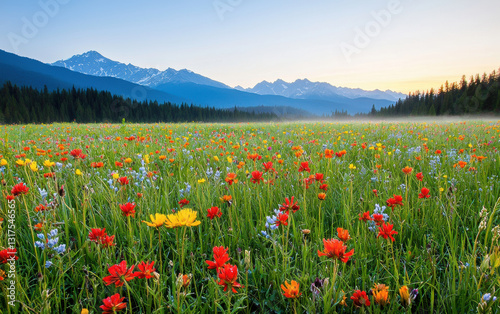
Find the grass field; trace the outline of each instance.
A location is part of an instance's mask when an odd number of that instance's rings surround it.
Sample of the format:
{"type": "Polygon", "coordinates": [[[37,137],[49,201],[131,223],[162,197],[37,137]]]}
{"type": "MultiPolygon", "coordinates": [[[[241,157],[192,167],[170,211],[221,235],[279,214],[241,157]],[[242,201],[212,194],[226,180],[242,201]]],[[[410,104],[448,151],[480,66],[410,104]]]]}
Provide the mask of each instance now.
{"type": "Polygon", "coordinates": [[[1,313],[114,313],[314,313],[351,312],[380,313],[423,313],[498,312],[500,249],[500,217],[498,211],[500,160],[499,155],[500,123],[486,121],[426,123],[343,123],[78,125],[70,124],[3,126],[0,134],[2,184],[0,245],[1,313]]]}

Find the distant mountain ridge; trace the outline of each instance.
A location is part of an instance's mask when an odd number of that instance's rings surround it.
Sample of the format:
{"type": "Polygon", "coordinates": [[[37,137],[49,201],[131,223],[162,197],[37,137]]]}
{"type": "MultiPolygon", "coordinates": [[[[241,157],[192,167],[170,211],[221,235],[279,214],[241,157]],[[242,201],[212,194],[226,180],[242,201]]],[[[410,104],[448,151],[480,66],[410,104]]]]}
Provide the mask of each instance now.
{"type": "Polygon", "coordinates": [[[243,88],[240,86],[235,87],[235,89],[255,93],[262,95],[278,95],[298,99],[311,99],[332,100],[336,100],[339,96],[353,99],[362,97],[376,99],[381,99],[395,101],[401,98],[405,99],[407,95],[389,90],[383,91],[377,89],[372,91],[368,91],[358,88],[337,87],[325,82],[312,82],[307,79],[299,79],[291,83],[279,79],[274,82],[263,81],[257,84],[252,88],[243,88]]]}
{"type": "Polygon", "coordinates": [[[66,60],[61,60],[53,63],[50,65],[62,67],[78,72],[89,75],[104,77],[113,77],[122,79],[134,83],[154,88],[157,86],[168,83],[192,83],[222,88],[231,88],[224,84],[195,73],[186,69],[178,70],[170,68],[164,71],[152,68],[141,68],[131,64],[126,64],[111,60],[103,56],[99,53],[95,51],[87,51],[89,52],[74,56],[66,60]]]}

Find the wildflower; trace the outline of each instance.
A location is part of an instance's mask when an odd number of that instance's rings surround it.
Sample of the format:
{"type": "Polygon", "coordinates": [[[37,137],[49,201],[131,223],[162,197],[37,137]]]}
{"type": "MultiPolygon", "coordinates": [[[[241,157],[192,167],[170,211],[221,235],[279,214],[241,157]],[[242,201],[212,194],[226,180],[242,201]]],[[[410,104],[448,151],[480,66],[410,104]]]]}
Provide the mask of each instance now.
{"type": "Polygon", "coordinates": [[[389,198],[387,201],[387,206],[391,207],[392,209],[393,211],[395,207],[397,205],[403,206],[402,200],[402,196],[398,195],[393,195],[393,198],[389,198]]]}
{"type": "Polygon", "coordinates": [[[79,176],[82,176],[83,173],[80,171],[82,170],[76,169],[75,174],[79,176]]]}
{"type": "Polygon", "coordinates": [[[135,265],[132,265],[128,270],[127,266],[127,262],[125,260],[118,264],[111,266],[108,270],[110,275],[103,278],[103,280],[106,284],[108,286],[115,283],[115,287],[119,287],[123,286],[126,281],[130,281],[135,278],[133,272],[135,265]]]}
{"type": "Polygon", "coordinates": [[[163,214],[157,213],[154,215],[156,216],[150,215],[151,223],[146,221],[141,221],[147,224],[148,226],[158,228],[162,226],[165,222],[167,220],[167,216],[163,214]]]}
{"type": "Polygon", "coordinates": [[[251,182],[259,184],[261,180],[262,182],[263,180],[262,176],[263,174],[263,173],[259,171],[254,171],[250,174],[252,175],[251,182]]]}
{"type": "Polygon", "coordinates": [[[384,222],[385,222],[384,216],[383,214],[375,213],[373,215],[372,221],[373,220],[377,226],[379,226],[384,222]]]}
{"type": "Polygon", "coordinates": [[[298,207],[298,202],[294,201],[294,197],[293,195],[290,199],[287,197],[285,198],[285,202],[280,206],[279,210],[282,211],[287,211],[292,210],[293,212],[294,213],[300,209],[299,205],[298,207]]]}
{"type": "Polygon", "coordinates": [[[228,173],[225,179],[226,182],[230,185],[234,184],[232,183],[236,183],[239,181],[236,178],[237,175],[234,173],[228,173]]]}
{"type": "Polygon", "coordinates": [[[324,193],[318,193],[318,194],[317,196],[319,200],[325,200],[326,196],[326,194],[324,193]]]}
{"type": "Polygon", "coordinates": [[[35,162],[31,162],[30,165],[30,169],[35,172],[37,172],[39,170],[37,166],[37,163],[35,162]]]}
{"type": "Polygon", "coordinates": [[[365,221],[365,222],[373,220],[372,219],[371,215],[370,217],[370,212],[368,211],[366,212],[362,213],[364,214],[359,214],[359,220],[361,221],[365,221]]]}
{"type": "Polygon", "coordinates": [[[237,266],[235,266],[228,264],[226,264],[218,270],[218,276],[220,280],[218,284],[224,286],[224,292],[225,292],[230,288],[234,294],[238,291],[234,288],[241,288],[242,286],[241,284],[237,282],[238,271],[237,266]]]}
{"type": "Polygon", "coordinates": [[[376,303],[382,306],[389,304],[389,300],[388,295],[389,291],[389,287],[383,284],[375,284],[375,286],[372,290],[372,294],[374,298],[375,303],[376,303]]]}
{"type": "Polygon", "coordinates": [[[369,306],[371,304],[365,291],[356,290],[351,297],[356,307],[369,306]]]}
{"type": "MultiPolygon", "coordinates": [[[[197,212],[192,210],[192,209],[187,208],[177,212],[175,215],[176,216],[176,220],[177,226],[181,226],[180,227],[184,226],[189,227],[197,226],[202,223],[201,222],[196,220],[197,216],[197,212]]],[[[167,227],[169,227],[169,220],[167,220],[166,223],[167,227]]],[[[169,219],[170,217],[172,215],[169,215],[169,219]]]]}
{"type": "Polygon", "coordinates": [[[301,162],[300,166],[298,170],[300,172],[305,172],[303,171],[309,172],[311,171],[309,167],[309,163],[307,162],[301,162]]]}
{"type": "Polygon", "coordinates": [[[126,297],[121,297],[117,292],[116,294],[103,300],[104,305],[99,306],[103,310],[103,314],[113,314],[122,310],[126,309],[127,303],[123,302],[125,298],[126,297]]]}
{"type": "Polygon", "coordinates": [[[220,199],[220,200],[229,204],[230,205],[231,205],[232,197],[231,195],[223,195],[220,199]]]}
{"type": "Polygon", "coordinates": [[[417,180],[422,181],[423,181],[423,177],[424,177],[422,173],[423,172],[420,172],[416,174],[416,176],[417,180]]]}
{"type": "Polygon", "coordinates": [[[276,226],[280,227],[278,226],[282,225],[287,226],[288,224],[289,212],[286,212],[282,213],[278,213],[276,221],[276,226]]]}
{"type": "Polygon", "coordinates": [[[418,289],[413,289],[410,293],[407,286],[403,286],[399,289],[399,293],[401,298],[401,303],[406,307],[412,304],[410,303],[417,297],[418,293],[418,289]]]}
{"type": "Polygon", "coordinates": [[[219,217],[219,219],[222,215],[222,213],[218,207],[212,207],[208,209],[207,210],[207,217],[211,219],[211,220],[216,217],[219,217]]]}
{"type": "Polygon", "coordinates": [[[190,202],[186,199],[185,198],[181,200],[177,203],[180,205],[180,208],[183,208],[183,206],[188,205],[190,202]]]}
{"type": "Polygon", "coordinates": [[[70,152],[70,155],[76,159],[80,158],[82,155],[82,150],[80,149],[75,149],[70,152]]]}
{"type": "Polygon", "coordinates": [[[289,284],[286,280],[284,286],[282,283],[281,288],[284,292],[283,295],[287,298],[289,298],[294,299],[299,297],[302,293],[299,292],[299,283],[298,283],[294,280],[292,280],[290,284],[289,284]]]}
{"type": "Polygon", "coordinates": [[[340,241],[336,239],[331,239],[329,240],[323,239],[324,247],[324,251],[322,252],[318,250],[318,255],[319,257],[323,256],[327,256],[328,258],[337,259],[341,260],[342,262],[346,263],[349,259],[354,253],[354,249],[346,253],[347,252],[345,252],[347,248],[342,241],[340,241]]]}
{"type": "Polygon", "coordinates": [[[429,191],[430,193],[430,190],[424,187],[421,189],[421,193],[419,193],[418,197],[421,198],[430,198],[429,191]]]}
{"type": "Polygon", "coordinates": [[[201,179],[200,180],[199,178],[198,183],[201,184],[207,181],[203,178],[201,179]]]}
{"type": "Polygon", "coordinates": [[[136,206],[135,204],[131,203],[128,202],[128,203],[121,205],[119,205],[120,208],[122,212],[122,215],[126,217],[130,216],[135,217],[135,213],[136,213],[134,209],[136,206]]]}
{"type": "Polygon", "coordinates": [[[350,164],[349,167],[350,170],[355,170],[356,168],[357,167],[353,164],[350,164]]]}
{"type": "Polygon", "coordinates": [[[118,181],[122,186],[124,185],[128,185],[129,183],[129,179],[126,177],[120,177],[118,180],[118,181]]]}
{"type": "Polygon", "coordinates": [[[15,185],[14,186],[11,191],[11,194],[14,196],[24,195],[28,193],[29,189],[24,183],[20,183],[15,185]]]}
{"type": "Polygon", "coordinates": [[[375,189],[372,190],[372,192],[376,195],[374,196],[378,197],[378,191],[375,189]]]}
{"type": "Polygon", "coordinates": [[[208,265],[208,269],[216,269],[217,271],[224,265],[229,261],[228,248],[226,248],[226,249],[222,246],[218,247],[213,247],[213,257],[215,261],[214,262],[210,261],[209,260],[205,261],[208,265]]]}
{"type": "Polygon", "coordinates": [[[20,258],[16,255],[17,253],[17,249],[5,249],[1,251],[0,252],[0,264],[5,264],[10,261],[18,260],[20,258]]]}
{"type": "Polygon", "coordinates": [[[327,184],[323,184],[321,185],[320,185],[319,189],[323,190],[323,191],[327,192],[328,188],[328,185],[327,184]]]}
{"type": "Polygon", "coordinates": [[[385,224],[385,222],[383,222],[381,227],[379,227],[379,233],[377,237],[377,238],[381,236],[385,239],[389,238],[388,237],[393,241],[395,241],[394,237],[392,235],[398,234],[398,232],[393,230],[393,225],[389,224],[385,224]]]}
{"type": "Polygon", "coordinates": [[[414,169],[408,166],[406,166],[406,167],[402,169],[403,173],[407,174],[406,175],[410,174],[413,170],[414,169]]]}
{"type": "Polygon", "coordinates": [[[350,239],[350,236],[348,230],[338,227],[337,230],[338,236],[341,241],[345,243],[350,239]]]}
{"type": "Polygon", "coordinates": [[[263,164],[263,168],[265,172],[272,171],[274,171],[273,164],[273,163],[269,161],[270,162],[264,162],[263,164]]]}
{"type": "Polygon", "coordinates": [[[149,263],[142,261],[142,262],[137,265],[137,267],[140,269],[132,275],[140,279],[148,279],[153,278],[153,275],[151,275],[155,272],[155,268],[153,267],[154,263],[154,261],[153,261],[150,263],[149,263]]]}

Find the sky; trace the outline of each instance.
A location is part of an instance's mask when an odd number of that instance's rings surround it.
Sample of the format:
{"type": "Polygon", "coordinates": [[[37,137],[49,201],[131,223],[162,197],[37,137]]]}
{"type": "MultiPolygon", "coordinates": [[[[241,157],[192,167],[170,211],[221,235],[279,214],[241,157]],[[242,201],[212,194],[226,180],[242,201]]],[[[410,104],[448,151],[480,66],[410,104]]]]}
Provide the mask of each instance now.
{"type": "Polygon", "coordinates": [[[500,18],[500,1],[482,0],[253,0],[164,0],[153,1],[107,0],[64,0],[16,1],[0,0],[0,49],[49,63],[94,49],[109,59],[142,67],[187,69],[232,86],[251,87],[264,80],[273,82],[279,78],[289,82],[305,78],[338,86],[354,88],[392,90],[404,93],[438,87],[446,81],[459,81],[463,74],[467,76],[491,72],[500,67],[500,18]]]}

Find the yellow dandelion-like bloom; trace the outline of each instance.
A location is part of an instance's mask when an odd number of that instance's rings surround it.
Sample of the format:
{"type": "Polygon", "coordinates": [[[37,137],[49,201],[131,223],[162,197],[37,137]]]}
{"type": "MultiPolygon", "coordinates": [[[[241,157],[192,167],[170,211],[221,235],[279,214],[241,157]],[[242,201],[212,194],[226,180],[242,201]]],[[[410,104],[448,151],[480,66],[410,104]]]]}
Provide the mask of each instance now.
{"type": "Polygon", "coordinates": [[[197,226],[201,224],[201,222],[196,220],[197,216],[197,212],[192,210],[192,209],[187,208],[182,210],[176,213],[176,214],[179,225],[179,226],[183,226],[190,227],[197,226]]]}
{"type": "Polygon", "coordinates": [[[158,228],[162,226],[166,221],[167,220],[167,216],[163,214],[157,213],[153,216],[154,215],[150,215],[151,222],[145,221],[141,221],[147,224],[148,226],[158,228]]]}

